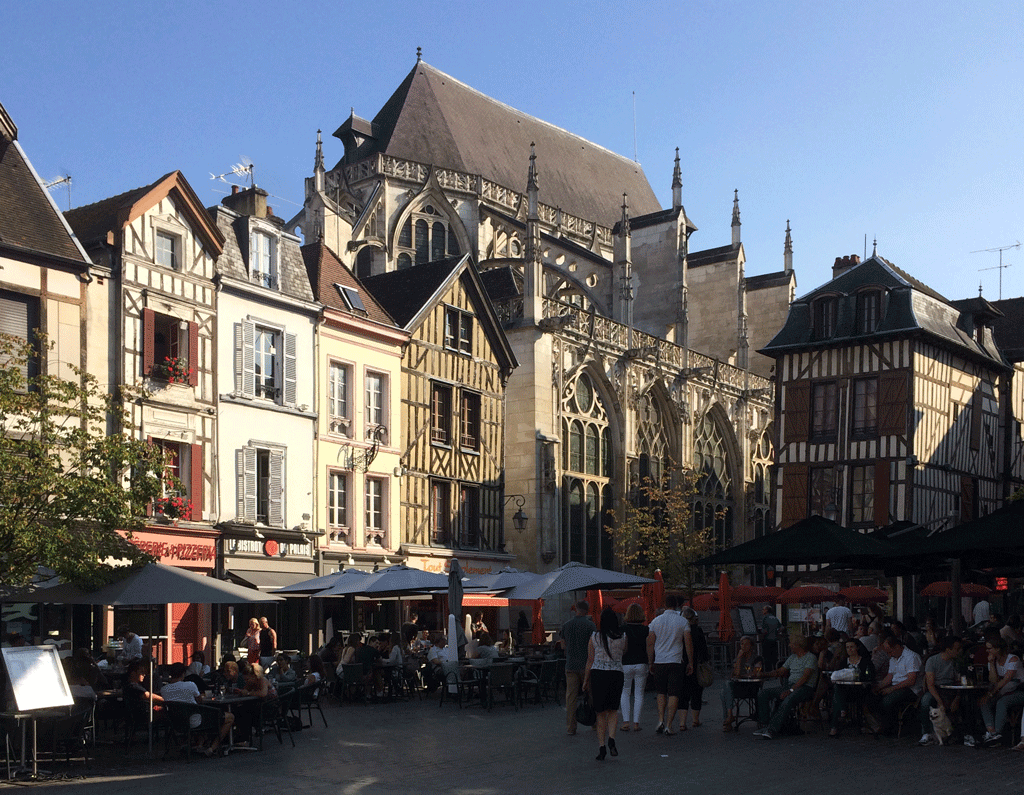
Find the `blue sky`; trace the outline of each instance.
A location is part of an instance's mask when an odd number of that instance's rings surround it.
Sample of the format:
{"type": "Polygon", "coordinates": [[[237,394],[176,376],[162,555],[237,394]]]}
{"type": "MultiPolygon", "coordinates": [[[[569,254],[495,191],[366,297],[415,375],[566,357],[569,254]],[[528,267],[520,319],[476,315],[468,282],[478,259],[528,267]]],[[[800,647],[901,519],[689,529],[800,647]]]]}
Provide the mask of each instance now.
{"type": "MultiPolygon", "coordinates": [[[[7,4],[0,42],[5,64],[0,99],[19,126],[21,142],[44,180],[71,173],[73,207],[139,186],[180,168],[205,203],[214,205],[229,188],[209,179],[248,156],[278,215],[293,216],[312,168],[316,129],[324,129],[326,160],[333,165],[343,148],[330,134],[354,110],[370,119],[413,66],[418,45],[431,65],[501,101],[632,158],[634,151],[633,91],[636,109],[636,153],[662,205],[669,203],[674,147],[681,147],[684,206],[699,229],[691,244],[699,249],[728,243],[733,189],[739,188],[748,276],[781,269],[785,224],[792,222],[799,295],[828,280],[835,256],[862,252],[877,236],[878,252],[952,299],[976,294],[981,280],[988,298],[998,294],[997,255],[970,253],[1024,240],[1021,145],[1024,140],[1024,71],[1020,51],[1024,14],[1018,2],[797,2],[491,3],[321,2],[189,4],[99,1],[7,4]]],[[[1004,253],[1003,297],[1024,295],[1024,248],[1004,253]]],[[[53,196],[66,209],[68,192],[58,187],[53,196]]]]}

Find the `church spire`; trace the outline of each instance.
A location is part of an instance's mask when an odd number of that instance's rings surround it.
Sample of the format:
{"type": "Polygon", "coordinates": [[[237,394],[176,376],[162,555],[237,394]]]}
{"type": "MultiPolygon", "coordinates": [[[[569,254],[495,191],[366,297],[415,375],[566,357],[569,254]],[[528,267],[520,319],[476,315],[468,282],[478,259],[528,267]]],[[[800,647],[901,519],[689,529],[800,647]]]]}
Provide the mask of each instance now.
{"type": "Polygon", "coordinates": [[[318,128],[317,133],[316,151],[314,165],[314,174],[315,190],[321,193],[324,189],[324,177],[325,171],[322,147],[322,139],[321,135],[322,131],[318,128]]]}
{"type": "Polygon", "coordinates": [[[732,217],[732,245],[737,247],[740,243],[740,230],[741,226],[739,205],[738,198],[738,189],[734,189],[734,199],[732,217]]]}
{"type": "Polygon", "coordinates": [[[787,223],[784,248],[784,269],[787,273],[792,271],[793,261],[792,263],[793,252],[791,232],[789,219],[787,219],[787,223]]]}
{"type": "Polygon", "coordinates": [[[673,206],[673,210],[678,210],[682,205],[682,184],[680,163],[679,148],[676,146],[676,151],[674,167],[672,184],[673,206]]]}

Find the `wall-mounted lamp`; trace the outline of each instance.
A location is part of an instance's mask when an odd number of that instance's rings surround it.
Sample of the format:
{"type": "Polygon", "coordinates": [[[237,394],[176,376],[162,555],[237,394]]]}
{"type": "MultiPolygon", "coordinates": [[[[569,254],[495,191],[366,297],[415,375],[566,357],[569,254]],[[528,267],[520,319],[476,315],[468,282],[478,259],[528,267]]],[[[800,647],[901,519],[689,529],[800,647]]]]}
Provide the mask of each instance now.
{"type": "Polygon", "coordinates": [[[522,495],[515,494],[506,496],[504,500],[504,505],[508,505],[510,501],[515,501],[517,509],[516,513],[512,517],[513,524],[516,530],[520,532],[525,531],[529,519],[523,510],[525,503],[525,497],[522,495]]]}

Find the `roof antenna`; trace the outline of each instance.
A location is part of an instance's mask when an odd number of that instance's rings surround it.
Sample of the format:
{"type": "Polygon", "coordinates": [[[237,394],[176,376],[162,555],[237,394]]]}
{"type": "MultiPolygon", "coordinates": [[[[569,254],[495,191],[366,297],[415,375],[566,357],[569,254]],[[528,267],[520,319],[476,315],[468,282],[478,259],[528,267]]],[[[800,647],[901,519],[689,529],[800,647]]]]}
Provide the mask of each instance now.
{"type": "Polygon", "coordinates": [[[637,132],[636,113],[635,90],[632,92],[633,110],[634,153],[634,162],[638,163],[637,144],[637,132]]]}
{"type": "Polygon", "coordinates": [[[864,237],[864,255],[863,259],[866,260],[867,258],[866,252],[867,240],[867,236],[865,232],[864,237]]]}
{"type": "Polygon", "coordinates": [[[1002,276],[1002,270],[1011,266],[1011,263],[1003,264],[1003,251],[1011,249],[1018,249],[1022,246],[1019,240],[1015,244],[981,250],[973,251],[969,253],[982,253],[999,252],[999,265],[988,268],[978,269],[982,271],[996,269],[999,271],[999,300],[1001,300],[1002,276]]]}

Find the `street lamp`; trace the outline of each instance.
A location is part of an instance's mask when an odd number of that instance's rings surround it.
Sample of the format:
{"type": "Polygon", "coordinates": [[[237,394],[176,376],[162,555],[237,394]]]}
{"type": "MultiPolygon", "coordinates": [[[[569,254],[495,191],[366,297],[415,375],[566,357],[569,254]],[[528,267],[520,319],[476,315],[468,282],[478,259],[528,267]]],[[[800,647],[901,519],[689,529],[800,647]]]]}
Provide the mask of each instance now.
{"type": "Polygon", "coordinates": [[[517,509],[516,513],[512,516],[513,525],[517,531],[522,532],[526,529],[528,521],[528,517],[523,510],[525,503],[525,497],[522,495],[515,494],[506,496],[504,500],[504,505],[508,505],[510,501],[515,501],[517,509]]]}

